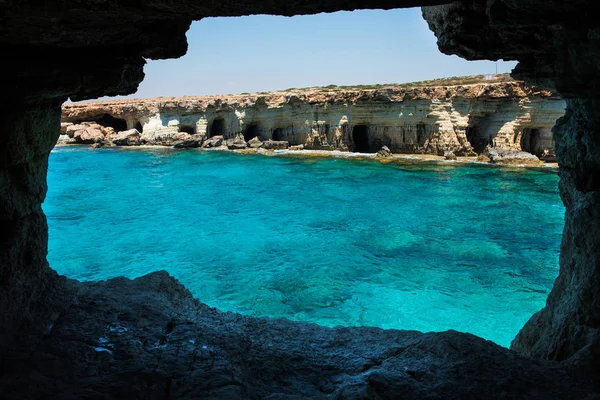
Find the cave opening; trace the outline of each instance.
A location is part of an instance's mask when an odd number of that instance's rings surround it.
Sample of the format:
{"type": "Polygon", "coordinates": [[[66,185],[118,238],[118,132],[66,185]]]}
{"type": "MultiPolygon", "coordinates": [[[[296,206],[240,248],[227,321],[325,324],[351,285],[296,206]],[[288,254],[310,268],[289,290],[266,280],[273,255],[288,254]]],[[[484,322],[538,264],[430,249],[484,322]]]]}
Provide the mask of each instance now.
{"type": "Polygon", "coordinates": [[[277,128],[273,130],[272,136],[272,140],[276,141],[280,141],[284,140],[283,129],[281,128],[277,128]]]}
{"type": "Polygon", "coordinates": [[[182,132],[187,133],[191,135],[194,135],[195,133],[195,127],[190,125],[183,125],[179,127],[179,131],[182,132]]]}
{"type": "Polygon", "coordinates": [[[208,136],[211,137],[224,135],[225,131],[225,122],[223,118],[222,117],[218,117],[213,120],[213,121],[210,127],[208,136]]]}
{"type": "Polygon", "coordinates": [[[425,144],[426,140],[426,129],[424,124],[417,124],[416,126],[417,140],[417,145],[422,148],[425,144]]]}
{"type": "Polygon", "coordinates": [[[366,125],[355,125],[352,132],[352,137],[354,144],[354,152],[365,153],[369,153],[371,149],[369,143],[368,126],[366,125]]]}
{"type": "Polygon", "coordinates": [[[117,132],[123,131],[127,130],[127,123],[124,119],[116,118],[108,114],[104,114],[101,118],[96,121],[99,125],[113,128],[117,132]]]}
{"type": "Polygon", "coordinates": [[[249,141],[255,137],[259,137],[260,136],[260,132],[259,125],[255,123],[253,123],[249,125],[244,130],[243,134],[244,138],[245,141],[249,141]]]}
{"type": "Polygon", "coordinates": [[[140,121],[137,121],[137,122],[134,127],[138,132],[142,133],[143,131],[143,126],[140,121]]]}
{"type": "Polygon", "coordinates": [[[481,134],[481,129],[477,124],[472,126],[468,126],[465,131],[467,140],[472,147],[475,152],[479,154],[482,153],[489,144],[489,139],[481,134]]]}
{"type": "Polygon", "coordinates": [[[540,130],[535,128],[524,128],[521,139],[521,143],[520,143],[522,151],[528,152],[537,156],[541,155],[542,151],[539,147],[540,137],[540,130]]]}

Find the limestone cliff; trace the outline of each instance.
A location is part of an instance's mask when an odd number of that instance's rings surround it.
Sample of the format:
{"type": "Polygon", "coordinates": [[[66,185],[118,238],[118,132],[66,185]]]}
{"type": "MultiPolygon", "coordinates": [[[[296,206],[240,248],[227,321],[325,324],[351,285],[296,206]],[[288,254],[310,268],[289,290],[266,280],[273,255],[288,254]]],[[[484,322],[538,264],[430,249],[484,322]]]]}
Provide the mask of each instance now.
{"type": "MultiPolygon", "coordinates": [[[[305,149],[347,150],[372,154],[385,145],[395,153],[420,153],[442,155],[449,150],[458,155],[474,155],[483,151],[486,146],[524,150],[539,156],[553,154],[552,128],[556,120],[564,114],[565,102],[550,91],[528,86],[521,82],[508,81],[447,86],[418,86],[408,87],[392,86],[366,90],[358,89],[319,88],[274,92],[262,94],[127,100],[67,104],[62,107],[63,133],[76,142],[89,144],[89,126],[68,126],[68,123],[96,122],[109,139],[113,129],[118,132],[136,128],[141,134],[140,143],[171,145],[178,139],[174,136],[183,133],[197,136],[199,144],[211,137],[222,136],[225,140],[243,136],[246,142],[256,137],[262,140],[287,141],[291,145],[303,145],[305,149]],[[78,140],[78,132],[83,133],[86,140],[78,140]]],[[[102,139],[102,134],[96,134],[98,141],[102,139]]]]}

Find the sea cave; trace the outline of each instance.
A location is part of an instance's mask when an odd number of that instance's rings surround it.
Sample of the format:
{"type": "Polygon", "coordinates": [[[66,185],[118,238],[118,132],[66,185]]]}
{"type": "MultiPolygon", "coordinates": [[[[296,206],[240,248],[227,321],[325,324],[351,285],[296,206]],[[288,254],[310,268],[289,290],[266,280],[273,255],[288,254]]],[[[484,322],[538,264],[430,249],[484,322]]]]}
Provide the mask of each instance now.
{"type": "MultiPolygon", "coordinates": [[[[103,4],[85,1],[65,11],[64,3],[10,2],[1,4],[0,42],[8,49],[2,83],[5,106],[1,109],[4,125],[0,149],[0,342],[0,390],[3,398],[375,398],[474,398],[501,399],[598,398],[599,299],[600,203],[600,142],[597,138],[600,50],[592,2],[481,0],[470,1],[414,0],[341,3],[329,0],[319,3],[232,2],[220,5],[188,2],[134,5],[118,2],[107,8],[103,4]],[[98,282],[84,282],[59,276],[47,262],[48,224],[41,206],[47,191],[48,158],[60,135],[61,105],[69,99],[73,101],[133,93],[144,77],[144,60],[182,57],[187,51],[186,33],[191,21],[207,17],[258,14],[296,15],[362,8],[391,8],[423,6],[422,14],[437,38],[440,51],[468,59],[506,59],[519,61],[511,75],[531,84],[556,90],[567,102],[566,114],[552,128],[560,172],[560,194],[566,210],[560,257],[560,271],[544,308],[532,315],[507,349],[468,333],[450,330],[438,333],[359,327],[325,327],[282,319],[267,319],[222,312],[200,302],[179,282],[163,270],[133,279],[119,278],[98,282]]],[[[531,127],[521,146],[537,152],[535,127],[531,127]]],[[[224,133],[222,122],[213,121],[210,136],[224,133]]],[[[425,130],[417,127],[419,145],[426,143],[425,130]]],[[[110,119],[111,127],[123,125],[110,119]]]]}

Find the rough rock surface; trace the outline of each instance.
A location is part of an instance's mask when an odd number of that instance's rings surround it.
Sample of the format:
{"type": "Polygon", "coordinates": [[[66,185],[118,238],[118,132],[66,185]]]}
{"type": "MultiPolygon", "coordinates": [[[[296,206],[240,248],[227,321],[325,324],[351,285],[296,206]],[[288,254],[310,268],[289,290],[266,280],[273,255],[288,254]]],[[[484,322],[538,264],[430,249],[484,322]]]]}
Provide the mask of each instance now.
{"type": "Polygon", "coordinates": [[[172,136],[173,142],[173,148],[195,148],[200,147],[204,138],[202,135],[195,134],[193,135],[184,132],[180,132],[172,136]]]}
{"type": "Polygon", "coordinates": [[[224,141],[222,136],[214,136],[204,141],[202,145],[203,148],[214,148],[219,147],[223,145],[224,141]]]}
{"type": "Polygon", "coordinates": [[[515,59],[520,61],[512,75],[557,90],[567,101],[566,115],[557,122],[554,130],[557,158],[560,168],[560,193],[566,207],[565,224],[560,259],[560,272],[544,309],[535,314],[512,343],[512,348],[527,356],[542,359],[577,361],[589,374],[598,374],[600,347],[600,202],[600,144],[598,132],[600,121],[600,33],[596,16],[588,11],[592,1],[577,0],[572,2],[531,0],[522,1],[508,0],[477,0],[456,2],[438,7],[424,8],[423,15],[438,38],[438,46],[445,53],[458,55],[468,59],[515,59]]]}
{"type": "Polygon", "coordinates": [[[451,151],[448,151],[444,153],[444,156],[446,160],[457,160],[457,156],[451,151]]]}
{"type": "Polygon", "coordinates": [[[491,162],[497,164],[509,164],[532,165],[538,165],[542,163],[540,159],[534,155],[530,153],[522,151],[509,149],[501,149],[492,147],[488,147],[487,151],[487,155],[491,162]]]}
{"type": "Polygon", "coordinates": [[[262,146],[262,142],[261,141],[258,137],[255,137],[248,141],[248,147],[256,149],[256,148],[260,148],[262,146]]]}
{"type": "Polygon", "coordinates": [[[392,155],[391,151],[390,150],[387,146],[384,146],[376,153],[377,157],[388,157],[392,155]]]}
{"type": "Polygon", "coordinates": [[[120,132],[119,132],[112,138],[112,142],[116,145],[123,146],[131,146],[140,144],[140,133],[135,129],[132,129],[120,132]]]}
{"type": "Polygon", "coordinates": [[[98,124],[91,122],[85,122],[81,124],[73,124],[65,128],[65,134],[73,139],[74,143],[83,144],[90,144],[100,142],[104,140],[105,136],[113,134],[112,130],[106,128],[98,124]]]}
{"type": "Polygon", "coordinates": [[[127,127],[139,126],[143,131],[142,138],[145,144],[164,144],[183,127],[206,137],[215,136],[215,131],[227,141],[239,136],[256,137],[260,140],[288,141],[291,146],[303,144],[305,149],[326,150],[350,150],[374,153],[385,145],[394,153],[421,153],[443,155],[445,151],[452,151],[458,155],[474,155],[481,152],[487,145],[527,151],[538,155],[555,153],[551,130],[557,119],[564,115],[565,102],[549,91],[527,86],[521,82],[509,81],[452,86],[408,87],[391,86],[386,88],[369,90],[309,89],[264,94],[128,100],[64,104],[62,118],[64,122],[77,122],[85,120],[97,120],[106,115],[119,119],[127,127]]]}
{"type": "Polygon", "coordinates": [[[47,333],[26,357],[23,352],[8,355],[4,361],[12,366],[0,376],[3,399],[48,398],[60,393],[61,398],[93,398],[164,399],[191,398],[214,399],[304,398],[337,399],[393,398],[412,399],[564,399],[583,398],[590,390],[590,382],[580,378],[567,364],[532,361],[475,336],[452,331],[425,334],[413,331],[384,330],[376,328],[329,328],[277,319],[255,318],[220,312],[196,301],[185,288],[165,272],[157,272],[132,281],[122,278],[97,283],[73,284],[73,299],[68,312],[58,315],[47,333]],[[32,371],[27,377],[21,374],[22,370],[32,371]]]}
{"type": "Polygon", "coordinates": [[[231,150],[240,150],[248,148],[248,144],[244,139],[243,135],[239,135],[235,137],[235,138],[227,140],[226,143],[227,147],[231,150]]]}
{"type": "Polygon", "coordinates": [[[269,150],[280,150],[287,149],[289,146],[289,142],[285,141],[284,141],[265,140],[262,144],[262,148],[269,150]]]}

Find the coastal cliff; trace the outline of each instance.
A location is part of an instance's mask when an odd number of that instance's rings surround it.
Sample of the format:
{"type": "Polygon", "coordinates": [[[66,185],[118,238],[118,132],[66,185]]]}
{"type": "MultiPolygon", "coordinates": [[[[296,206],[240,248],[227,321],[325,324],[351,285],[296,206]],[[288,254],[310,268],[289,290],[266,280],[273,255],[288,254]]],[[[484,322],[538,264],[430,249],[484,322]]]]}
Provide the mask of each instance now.
{"type": "Polygon", "coordinates": [[[518,81],[494,81],[471,84],[428,86],[386,86],[370,89],[333,87],[290,90],[259,94],[126,100],[64,104],[62,111],[62,143],[94,143],[124,145],[174,145],[180,147],[214,147],[227,144],[230,148],[299,146],[303,149],[348,151],[374,153],[386,146],[394,153],[445,155],[448,151],[460,156],[478,155],[488,147],[523,151],[552,160],[554,151],[551,129],[564,112],[565,102],[550,91],[528,86],[518,81]]]}

